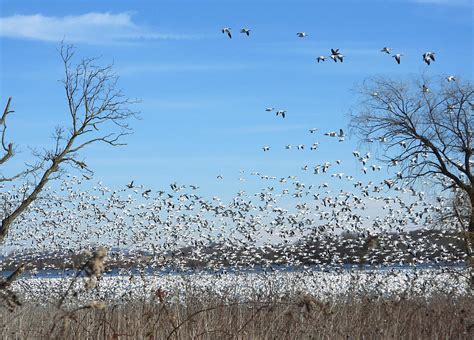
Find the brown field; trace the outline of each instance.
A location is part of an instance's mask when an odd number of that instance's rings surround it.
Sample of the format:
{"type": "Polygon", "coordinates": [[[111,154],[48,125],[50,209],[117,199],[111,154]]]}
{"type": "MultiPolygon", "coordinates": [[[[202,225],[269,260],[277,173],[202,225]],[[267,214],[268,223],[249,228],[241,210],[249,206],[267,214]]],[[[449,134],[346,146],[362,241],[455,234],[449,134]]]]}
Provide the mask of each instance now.
{"type": "Polygon", "coordinates": [[[236,303],[215,301],[210,297],[191,297],[178,303],[161,291],[157,291],[155,295],[146,301],[138,301],[106,306],[99,303],[76,307],[37,306],[29,303],[17,308],[12,312],[1,309],[1,339],[474,339],[474,299],[470,297],[451,299],[445,296],[423,300],[388,300],[367,298],[350,303],[321,303],[311,296],[302,294],[278,301],[236,303]]]}

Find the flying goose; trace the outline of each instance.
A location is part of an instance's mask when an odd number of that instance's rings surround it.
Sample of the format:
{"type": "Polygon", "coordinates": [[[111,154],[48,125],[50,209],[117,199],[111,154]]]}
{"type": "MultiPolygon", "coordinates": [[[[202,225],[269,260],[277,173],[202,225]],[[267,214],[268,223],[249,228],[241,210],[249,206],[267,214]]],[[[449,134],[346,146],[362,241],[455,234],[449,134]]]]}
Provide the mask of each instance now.
{"type": "Polygon", "coordinates": [[[315,128],[310,128],[309,131],[310,133],[314,133],[319,129],[315,128]]]}
{"type": "Polygon", "coordinates": [[[381,50],[381,52],[386,52],[384,53],[390,54],[390,51],[393,49],[388,47],[383,47],[381,50]]]}
{"type": "Polygon", "coordinates": [[[448,82],[455,81],[456,81],[456,77],[452,75],[451,75],[446,78],[448,82]]]}
{"type": "Polygon", "coordinates": [[[274,110],[274,108],[272,107],[267,107],[265,110],[265,111],[270,112],[274,110]]]}
{"type": "Polygon", "coordinates": [[[340,62],[344,62],[343,61],[344,56],[340,53],[338,48],[336,49],[331,48],[331,53],[330,58],[335,62],[337,62],[339,60],[340,62]]]}
{"type": "Polygon", "coordinates": [[[301,38],[307,37],[309,35],[305,33],[307,32],[297,32],[296,35],[301,38]]]}
{"type": "Polygon", "coordinates": [[[286,111],[286,110],[279,110],[276,112],[276,116],[281,115],[283,119],[284,117],[285,119],[286,111]]]}
{"type": "Polygon", "coordinates": [[[423,61],[428,65],[430,65],[431,61],[435,61],[435,53],[433,52],[426,52],[421,56],[423,57],[423,61]]]}
{"type": "Polygon", "coordinates": [[[333,137],[337,137],[338,135],[336,132],[332,131],[331,132],[327,132],[323,134],[326,136],[333,137]]]}
{"type": "Polygon", "coordinates": [[[225,27],[222,29],[222,33],[225,34],[226,32],[230,39],[231,38],[232,38],[231,32],[231,28],[229,27],[225,27]]]}
{"type": "Polygon", "coordinates": [[[251,30],[246,28],[242,28],[240,31],[240,33],[243,33],[247,35],[248,37],[249,35],[251,30]]]}
{"type": "Polygon", "coordinates": [[[319,56],[318,58],[317,56],[317,61],[318,63],[322,61],[324,62],[326,58],[325,56],[319,56]]]}
{"type": "Polygon", "coordinates": [[[400,64],[401,58],[403,55],[403,54],[398,53],[394,55],[391,57],[395,58],[396,62],[399,64],[400,64]]]}
{"type": "Polygon", "coordinates": [[[270,147],[269,146],[265,146],[262,148],[264,152],[271,150],[270,149],[270,147]]]}

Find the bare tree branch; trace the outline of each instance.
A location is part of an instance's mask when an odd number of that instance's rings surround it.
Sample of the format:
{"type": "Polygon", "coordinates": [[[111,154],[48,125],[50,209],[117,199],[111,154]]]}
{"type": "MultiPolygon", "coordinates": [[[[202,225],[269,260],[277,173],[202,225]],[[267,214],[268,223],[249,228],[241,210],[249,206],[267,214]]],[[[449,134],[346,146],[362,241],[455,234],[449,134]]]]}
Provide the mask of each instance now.
{"type": "Polygon", "coordinates": [[[470,221],[467,228],[474,232],[474,179],[474,175],[471,170],[474,161],[472,157],[473,152],[474,118],[472,107],[474,88],[469,82],[447,82],[443,77],[432,81],[426,78],[410,82],[394,81],[382,78],[374,78],[365,82],[358,91],[361,97],[360,111],[351,115],[351,129],[365,141],[378,141],[383,152],[380,159],[390,165],[398,165],[403,176],[393,179],[412,182],[429,177],[444,186],[458,188],[465,192],[470,201],[470,221]]]}
{"type": "MultiPolygon", "coordinates": [[[[118,76],[112,72],[112,64],[104,67],[96,65],[97,59],[93,58],[84,59],[73,65],[74,53],[73,46],[62,44],[59,51],[64,68],[65,76],[62,82],[65,90],[70,126],[68,130],[60,127],[55,130],[53,137],[55,143],[53,149],[33,153],[39,158],[39,162],[34,166],[11,177],[0,177],[0,181],[12,181],[24,175],[31,175],[36,179],[30,190],[26,191],[24,197],[20,203],[4,216],[0,228],[0,244],[4,240],[13,222],[37,199],[39,194],[48,182],[59,177],[63,173],[65,166],[70,166],[81,171],[91,172],[84,161],[79,159],[79,151],[88,146],[97,143],[104,143],[111,146],[120,146],[125,144],[121,142],[122,138],[130,133],[129,120],[137,116],[137,112],[129,108],[138,101],[127,99],[117,87],[118,76]]],[[[13,150],[11,144],[5,144],[6,117],[9,113],[10,98],[0,122],[2,129],[2,146],[6,153],[1,159],[4,163],[13,156],[13,150]]]]}

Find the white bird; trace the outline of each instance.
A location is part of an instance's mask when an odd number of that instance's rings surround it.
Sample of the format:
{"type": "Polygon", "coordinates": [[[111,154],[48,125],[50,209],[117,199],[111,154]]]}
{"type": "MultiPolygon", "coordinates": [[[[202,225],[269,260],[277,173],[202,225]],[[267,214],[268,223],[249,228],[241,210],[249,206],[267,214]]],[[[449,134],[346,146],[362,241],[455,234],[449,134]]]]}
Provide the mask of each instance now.
{"type": "Polygon", "coordinates": [[[424,83],[422,86],[422,92],[426,93],[430,92],[430,90],[424,83]]]}
{"type": "Polygon", "coordinates": [[[288,144],[289,145],[287,145],[284,147],[288,150],[291,149],[292,146],[288,144]]]}
{"type": "Polygon", "coordinates": [[[265,111],[270,112],[274,110],[274,108],[272,107],[267,107],[265,110],[265,111]]]}
{"type": "Polygon", "coordinates": [[[229,27],[225,27],[221,30],[223,34],[227,33],[228,37],[231,38],[232,38],[231,32],[231,28],[229,27]]]}
{"type": "Polygon", "coordinates": [[[307,37],[309,35],[305,33],[307,32],[297,32],[296,35],[301,38],[307,37]]]}
{"type": "Polygon", "coordinates": [[[423,61],[428,65],[430,65],[431,61],[435,61],[435,53],[433,52],[426,52],[421,56],[423,57],[423,61]]]}
{"type": "Polygon", "coordinates": [[[240,33],[243,33],[247,35],[248,37],[249,35],[251,30],[246,28],[242,28],[240,31],[240,33]]]}
{"type": "Polygon", "coordinates": [[[319,56],[318,58],[317,56],[317,61],[318,63],[322,61],[324,62],[326,58],[325,56],[319,56]]]}
{"type": "Polygon", "coordinates": [[[301,144],[297,146],[298,151],[299,150],[303,150],[304,148],[304,144],[301,144]]]}
{"type": "Polygon", "coordinates": [[[271,150],[270,149],[270,147],[269,146],[265,146],[262,148],[264,152],[271,150]]]}
{"type": "Polygon", "coordinates": [[[451,75],[446,78],[448,82],[455,81],[456,81],[456,77],[452,75],[451,75]]]}
{"type": "Polygon", "coordinates": [[[333,61],[336,62],[339,60],[340,62],[344,62],[343,61],[344,56],[340,53],[338,48],[336,49],[331,48],[331,54],[330,56],[333,61]]]}
{"type": "Polygon", "coordinates": [[[383,47],[381,51],[382,52],[386,52],[384,53],[390,54],[390,51],[393,49],[388,47],[383,47]]]}
{"type": "Polygon", "coordinates": [[[394,55],[391,57],[395,58],[396,61],[399,65],[401,61],[401,57],[404,55],[402,54],[398,53],[394,55]]]}
{"type": "Polygon", "coordinates": [[[311,133],[314,133],[319,129],[315,128],[310,128],[312,129],[309,129],[310,134],[311,133]]]}
{"type": "Polygon", "coordinates": [[[284,117],[285,119],[286,111],[286,110],[279,110],[276,112],[276,116],[281,115],[283,119],[284,117]]]}

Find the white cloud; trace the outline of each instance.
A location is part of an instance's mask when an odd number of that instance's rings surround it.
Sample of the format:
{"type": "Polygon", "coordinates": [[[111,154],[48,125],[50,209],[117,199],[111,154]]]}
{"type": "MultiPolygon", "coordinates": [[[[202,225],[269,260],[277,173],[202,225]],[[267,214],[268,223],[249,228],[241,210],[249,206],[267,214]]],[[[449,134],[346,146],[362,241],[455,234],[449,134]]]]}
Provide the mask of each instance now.
{"type": "Polygon", "coordinates": [[[89,43],[93,44],[104,43],[117,43],[130,42],[140,40],[171,40],[194,39],[199,37],[191,35],[159,33],[144,27],[138,25],[133,22],[130,13],[120,13],[116,14],[91,12],[86,14],[74,16],[54,17],[45,16],[40,14],[30,15],[16,15],[0,18],[0,36],[4,37],[29,39],[52,42],[57,42],[63,40],[70,42],[89,43]]]}

